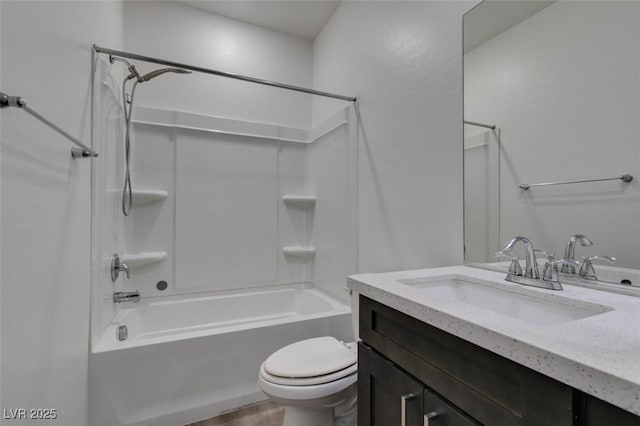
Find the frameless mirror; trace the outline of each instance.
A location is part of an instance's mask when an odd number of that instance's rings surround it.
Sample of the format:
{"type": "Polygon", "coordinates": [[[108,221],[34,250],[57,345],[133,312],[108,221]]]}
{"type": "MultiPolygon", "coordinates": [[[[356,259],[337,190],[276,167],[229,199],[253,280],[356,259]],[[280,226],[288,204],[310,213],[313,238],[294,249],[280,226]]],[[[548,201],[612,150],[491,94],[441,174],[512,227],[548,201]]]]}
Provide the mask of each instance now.
{"type": "Polygon", "coordinates": [[[593,261],[601,281],[640,283],[640,2],[608,1],[483,1],[464,16],[464,86],[465,260],[467,264],[506,269],[507,262],[494,256],[503,241],[519,234],[530,238],[536,248],[563,258],[568,239],[575,234],[585,234],[594,244],[590,246],[575,245],[575,258],[603,255],[613,256],[618,260],[612,265],[593,261]]]}

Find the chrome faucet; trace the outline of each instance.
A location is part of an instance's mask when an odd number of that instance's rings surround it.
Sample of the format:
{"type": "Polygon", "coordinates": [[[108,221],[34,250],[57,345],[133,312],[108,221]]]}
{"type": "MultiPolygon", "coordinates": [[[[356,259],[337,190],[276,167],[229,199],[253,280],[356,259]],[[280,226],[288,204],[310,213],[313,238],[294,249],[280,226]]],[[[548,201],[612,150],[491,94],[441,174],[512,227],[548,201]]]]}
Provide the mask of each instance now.
{"type": "MultiPolygon", "coordinates": [[[[593,243],[589,238],[582,234],[575,234],[569,238],[566,246],[564,255],[564,259],[569,260],[575,260],[575,247],[576,241],[580,242],[581,246],[585,247],[594,245],[593,243]]],[[[560,272],[567,274],[576,274],[576,267],[570,264],[563,264],[560,272]]]]}
{"type": "Polygon", "coordinates": [[[564,264],[568,264],[574,267],[580,266],[578,261],[565,259],[555,260],[553,253],[548,255],[544,270],[544,274],[541,278],[537,264],[536,253],[547,255],[544,251],[534,250],[532,243],[527,237],[517,236],[508,241],[502,246],[501,250],[497,255],[502,256],[511,251],[517,242],[521,242],[524,244],[526,261],[524,275],[517,260],[514,256],[505,280],[524,285],[553,290],[561,290],[563,289],[560,283],[558,269],[557,265],[564,264]]]}
{"type": "Polygon", "coordinates": [[[501,253],[507,253],[512,251],[514,246],[518,242],[522,242],[525,247],[525,261],[526,261],[524,273],[524,278],[540,279],[540,276],[536,258],[535,253],[533,246],[528,238],[520,236],[516,236],[504,244],[501,249],[501,253]]]}
{"type": "Polygon", "coordinates": [[[115,303],[130,302],[134,302],[136,303],[140,301],[140,294],[139,290],[135,290],[137,291],[129,292],[115,292],[113,295],[113,302],[115,303]]]}

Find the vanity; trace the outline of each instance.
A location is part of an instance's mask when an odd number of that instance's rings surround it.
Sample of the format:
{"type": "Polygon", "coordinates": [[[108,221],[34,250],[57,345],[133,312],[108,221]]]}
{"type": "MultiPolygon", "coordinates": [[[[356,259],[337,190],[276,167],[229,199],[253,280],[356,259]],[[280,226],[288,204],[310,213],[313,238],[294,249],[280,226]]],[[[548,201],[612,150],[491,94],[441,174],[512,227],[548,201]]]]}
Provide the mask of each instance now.
{"type": "Polygon", "coordinates": [[[640,324],[640,299],[571,285],[564,285],[563,292],[528,287],[504,281],[504,273],[461,266],[451,267],[377,274],[360,274],[349,277],[348,287],[359,296],[359,329],[358,424],[363,426],[416,425],[602,425],[607,426],[640,425],[640,334],[634,324],[640,324]]]}

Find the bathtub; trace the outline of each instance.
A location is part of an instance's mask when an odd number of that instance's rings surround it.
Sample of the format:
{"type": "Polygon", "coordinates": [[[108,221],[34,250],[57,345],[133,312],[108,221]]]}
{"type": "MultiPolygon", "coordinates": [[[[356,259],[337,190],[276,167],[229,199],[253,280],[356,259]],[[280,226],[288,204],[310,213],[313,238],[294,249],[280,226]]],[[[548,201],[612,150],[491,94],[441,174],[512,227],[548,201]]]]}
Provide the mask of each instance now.
{"type": "Polygon", "coordinates": [[[93,342],[89,363],[89,426],[129,425],[182,425],[213,416],[223,411],[265,399],[257,384],[259,365],[273,352],[283,346],[298,340],[330,334],[344,341],[352,339],[350,307],[311,286],[298,286],[207,295],[202,294],[151,298],[121,308],[97,342],[93,342]],[[119,326],[127,326],[128,337],[122,341],[117,339],[119,326]]]}

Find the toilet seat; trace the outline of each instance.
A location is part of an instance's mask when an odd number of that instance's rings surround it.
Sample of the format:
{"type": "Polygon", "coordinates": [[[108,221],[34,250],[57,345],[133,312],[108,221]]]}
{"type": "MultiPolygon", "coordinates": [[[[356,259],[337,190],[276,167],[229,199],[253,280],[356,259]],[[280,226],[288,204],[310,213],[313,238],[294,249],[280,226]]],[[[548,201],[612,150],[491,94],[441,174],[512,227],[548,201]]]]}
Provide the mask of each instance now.
{"type": "MultiPolygon", "coordinates": [[[[357,356],[351,347],[329,335],[300,341],[284,347],[275,352],[264,361],[261,368],[268,376],[295,380],[317,378],[330,375],[335,375],[341,371],[353,366],[357,363],[357,356]]],[[[340,378],[351,373],[345,371],[336,378],[340,378]]],[[[322,384],[332,380],[325,380],[322,384]]]]}
{"type": "Polygon", "coordinates": [[[296,386],[285,385],[273,383],[267,380],[260,374],[258,380],[259,386],[269,397],[279,399],[281,403],[287,404],[287,401],[310,401],[325,398],[332,397],[338,400],[342,398],[341,393],[347,392],[349,388],[357,382],[357,372],[342,378],[326,383],[316,385],[296,386]]]}
{"type": "Polygon", "coordinates": [[[357,372],[357,364],[354,364],[346,368],[329,374],[304,378],[295,378],[275,376],[266,371],[263,363],[260,369],[260,375],[264,380],[274,384],[293,386],[303,386],[318,385],[332,382],[353,374],[357,372]]]}

